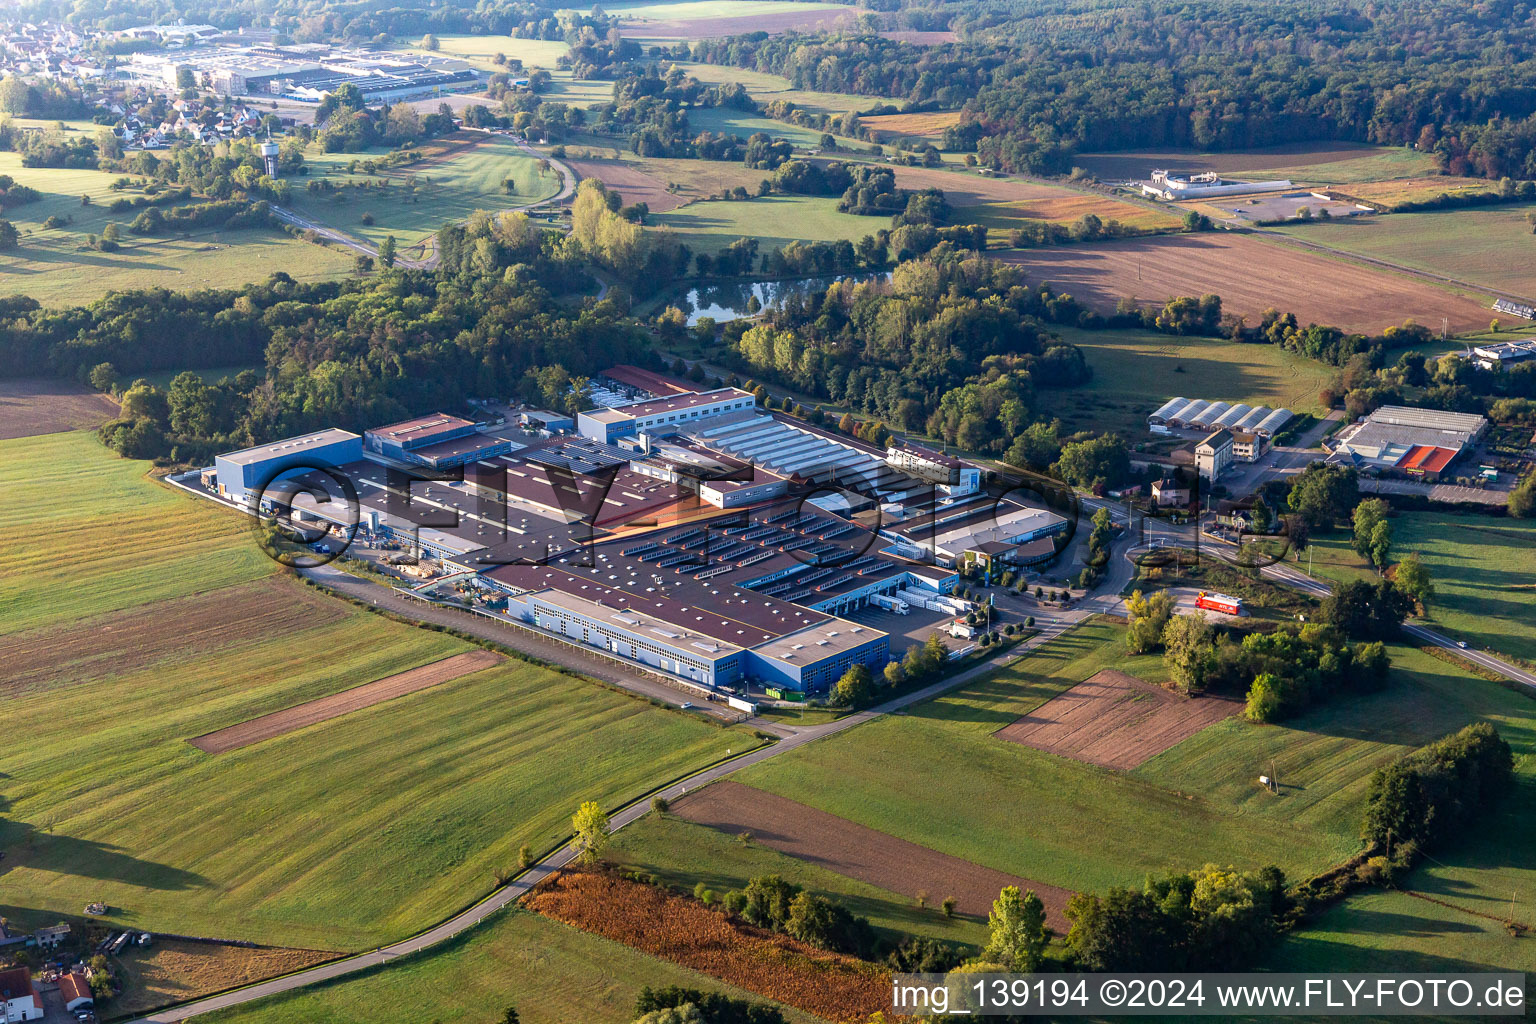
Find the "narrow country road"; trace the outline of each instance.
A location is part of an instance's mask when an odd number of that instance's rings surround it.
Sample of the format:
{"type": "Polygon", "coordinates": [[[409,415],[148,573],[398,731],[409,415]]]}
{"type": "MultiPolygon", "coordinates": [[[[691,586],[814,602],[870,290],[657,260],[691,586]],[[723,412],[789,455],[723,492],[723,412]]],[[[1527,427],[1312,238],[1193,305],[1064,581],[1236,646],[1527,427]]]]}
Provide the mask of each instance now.
{"type": "MultiPolygon", "coordinates": [[[[1115,547],[1124,546],[1120,557],[1113,558],[1097,595],[1082,599],[1077,607],[1051,615],[1036,615],[1038,634],[949,678],[833,722],[807,727],[780,725],[771,730],[781,738],[667,786],[655,794],[670,802],[689,791],[808,744],[938,696],[992,672],[1054,640],[1094,615],[1124,613],[1122,592],[1135,576],[1135,556],[1153,547],[1130,543],[1137,531],[1127,529],[1115,547]]],[[[128,1024],[167,1024],[350,975],[429,948],[475,927],[487,916],[524,897],[537,883],[576,860],[577,851],[569,842],[475,904],[430,929],[378,949],[289,975],[142,1016],[128,1024]]],[[[1457,656],[1536,690],[1536,675],[1485,652],[1459,648],[1455,642],[1426,627],[1407,623],[1403,629],[1421,641],[1453,651],[1457,656]]],[[[383,589],[327,567],[328,572],[306,572],[316,583],[364,600],[380,597],[383,589]]],[[[1281,563],[1260,570],[1266,578],[1317,597],[1327,597],[1332,586],[1281,563]]],[[[1194,528],[1173,526],[1161,520],[1148,520],[1146,538],[1152,546],[1194,548],[1194,528]]],[[[649,798],[641,798],[612,813],[610,825],[616,831],[650,813],[649,798]]],[[[1233,554],[1236,546],[1206,537],[1201,542],[1201,549],[1233,554]]],[[[1084,516],[1099,507],[1124,508],[1099,499],[1084,499],[1084,516]]],[[[453,613],[427,606],[404,610],[421,619],[424,612],[453,613]]],[[[677,692],[663,690],[662,698],[676,703],[677,692]]],[[[494,640],[521,649],[502,635],[494,640]]],[[[453,624],[462,629],[467,624],[456,618],[453,624]]]]}
{"type": "MultiPolygon", "coordinates": [[[[312,231],[319,236],[350,250],[377,260],[378,254],[377,247],[335,228],[311,219],[285,207],[270,205],[274,217],[303,230],[312,231]]],[[[548,160],[551,167],[561,178],[561,188],[555,195],[535,202],[508,208],[497,212],[522,212],[552,204],[559,205],[575,193],[579,177],[570,165],[562,161],[538,152],[521,139],[517,139],[515,144],[528,155],[540,160],[548,160]]],[[[397,254],[395,265],[410,269],[433,269],[438,265],[439,259],[430,236],[422,244],[428,251],[422,259],[412,259],[397,254]]],[[[490,131],[481,129],[463,129],[471,131],[490,131]]]]}
{"type": "MultiPolygon", "coordinates": [[[[430,929],[378,949],[310,969],[138,1017],[127,1024],[168,1024],[356,973],[429,948],[473,928],[487,916],[522,898],[540,881],[574,861],[578,852],[568,843],[474,905],[430,929]]],[[[874,707],[822,725],[801,727],[755,723],[756,727],[782,735],[774,742],[710,767],[656,793],[668,801],[745,768],[885,715],[897,712],[975,680],[1052,641],[1094,615],[1118,608],[1122,602],[1118,587],[1053,616],[1036,616],[1039,633],[1014,647],[947,678],[874,707]]],[[[649,795],[611,814],[610,826],[617,831],[650,812],[649,795]]],[[[341,592],[370,601],[383,589],[357,580],[364,593],[348,585],[335,587],[341,592]]],[[[305,574],[325,587],[337,583],[331,575],[346,576],[338,570],[318,574],[312,570],[305,574]]],[[[1129,567],[1111,575],[1129,580],[1129,567]]],[[[419,618],[427,608],[411,610],[419,618]]],[[[464,628],[465,622],[455,619],[455,628],[464,628]]],[[[667,698],[675,701],[677,694],[669,691],[667,698]]]]}

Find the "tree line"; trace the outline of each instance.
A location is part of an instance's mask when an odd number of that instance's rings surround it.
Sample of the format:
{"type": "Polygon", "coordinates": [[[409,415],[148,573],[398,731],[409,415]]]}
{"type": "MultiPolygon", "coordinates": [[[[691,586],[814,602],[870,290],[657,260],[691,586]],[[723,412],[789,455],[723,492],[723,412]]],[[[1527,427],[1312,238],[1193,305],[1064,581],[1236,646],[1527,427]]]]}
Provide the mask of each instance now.
{"type": "Polygon", "coordinates": [[[1445,0],[1419,0],[1386,8],[1357,2],[1343,5],[1301,0],[1273,6],[1203,4],[1196,17],[1172,0],[1143,4],[1080,2],[1043,8],[1015,1],[961,3],[947,8],[965,35],[959,42],[919,46],[868,34],[757,33],[691,44],[694,59],[784,75],[798,88],[898,98],[904,109],[964,109],[962,120],[944,134],[946,149],[975,152],[984,163],[1017,172],[1066,174],[1076,152],[1146,148],[1239,149],[1303,141],[1338,140],[1413,146],[1434,156],[1449,173],[1536,179],[1536,120],[1529,93],[1536,78],[1536,43],[1528,1],[1474,9],[1445,0]]]}

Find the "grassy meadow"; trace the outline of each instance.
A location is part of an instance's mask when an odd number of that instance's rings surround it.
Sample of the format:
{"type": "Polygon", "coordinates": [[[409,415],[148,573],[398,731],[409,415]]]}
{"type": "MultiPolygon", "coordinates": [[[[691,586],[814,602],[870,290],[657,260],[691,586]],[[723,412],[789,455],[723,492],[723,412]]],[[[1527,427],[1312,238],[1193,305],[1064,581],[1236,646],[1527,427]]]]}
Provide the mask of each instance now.
{"type": "Polygon", "coordinates": [[[763,252],[784,246],[795,240],[810,241],[857,240],[889,225],[889,218],[870,217],[838,212],[836,197],[772,196],[739,201],[723,200],[695,202],[670,212],[652,215],[650,222],[678,232],[684,242],[697,251],[715,252],[743,236],[758,238],[763,252]]]}
{"type": "Polygon", "coordinates": [[[752,877],[774,874],[812,891],[826,894],[898,941],[909,934],[980,947],[987,942],[987,930],[980,922],[963,917],[945,918],[936,903],[919,909],[911,898],[829,870],[757,843],[741,843],[734,837],[676,816],[650,814],[618,833],[607,857],[615,862],[640,866],[661,876],[668,884],[690,891],[700,882],[719,893],[744,888],[752,877]]]}
{"type": "Polygon", "coordinates": [[[1160,656],[1126,656],[1122,628],[1101,623],[1080,628],[987,678],[898,715],[880,719],[743,771],[738,780],[965,859],[1042,882],[1079,890],[1139,884],[1145,874],[1210,862],[1248,867],[1277,862],[1291,878],[1305,877],[1345,858],[1358,849],[1358,821],[1366,780],[1375,768],[1405,751],[1479,718],[1493,719],[1522,756],[1536,748],[1528,700],[1407,648],[1394,648],[1394,679],[1378,694],[1351,696],[1280,726],[1258,727],[1234,719],[1219,723],[1128,772],[1116,772],[995,739],[992,733],[1102,668],[1115,668],[1154,682],[1165,678],[1160,656]],[[1254,779],[1278,771],[1283,793],[1271,797],[1254,779]]]}
{"type": "Polygon", "coordinates": [[[513,658],[474,674],[222,755],[205,755],[188,738],[462,652],[470,646],[443,634],[388,621],[277,577],[236,516],[144,479],[145,464],[116,459],[85,433],[68,433],[0,442],[0,528],[16,539],[0,578],[0,603],[8,609],[0,636],[15,651],[94,633],[119,651],[114,661],[89,663],[89,682],[67,673],[45,688],[17,667],[1,675],[0,729],[10,738],[2,781],[3,915],[37,925],[100,899],[114,908],[106,923],[315,949],[344,950],[371,946],[424,927],[492,887],[495,872],[515,866],[519,845],[545,849],[567,834],[569,813],[584,798],[612,807],[638,796],[653,783],[740,749],[745,737],[513,658]],[[291,592],[302,620],[283,630],[230,630],[227,642],[192,620],[220,613],[236,622],[251,587],[291,592]],[[149,613],[160,644],[143,631],[115,642],[112,634],[131,605],[149,613]],[[63,487],[91,497],[86,510],[60,496],[63,487]],[[178,599],[160,624],[151,603],[178,599]]]}
{"type": "Polygon", "coordinates": [[[1536,296],[1536,238],[1526,216],[1536,205],[1520,204],[1496,207],[1409,213],[1290,225],[1275,229],[1300,239],[1442,275],[1473,284],[1528,296],[1536,296]]]}
{"type": "Polygon", "coordinates": [[[22,232],[19,247],[0,254],[0,295],[27,295],[46,305],[71,305],[87,302],[115,290],[157,287],[189,290],[233,286],[264,279],[280,269],[299,280],[320,280],[344,274],[353,266],[351,257],[339,250],[308,244],[276,229],[199,229],[183,235],[137,236],[126,230],[138,210],[114,214],[106,208],[114,199],[141,195],[137,190],[112,191],[108,186],[120,176],[92,170],[23,168],[16,153],[0,153],[0,171],[44,194],[39,201],[10,209],[4,215],[22,232]],[[120,250],[108,254],[88,247],[88,235],[100,235],[108,223],[117,223],[123,234],[120,250]],[[66,222],[60,227],[43,227],[52,216],[66,222]]]}
{"type": "Polygon", "coordinates": [[[1288,408],[1294,412],[1322,414],[1317,396],[1332,374],[1327,366],[1272,346],[1233,343],[1225,339],[1177,336],[1145,331],[1091,331],[1057,328],[1064,339],[1080,346],[1094,371],[1093,380],[1079,388],[1052,390],[1053,414],[1061,417],[1067,429],[1117,430],[1129,437],[1144,435],[1147,416],[1173,395],[1288,408]]]}
{"type": "MultiPolygon", "coordinates": [[[[1536,616],[1532,612],[1536,586],[1536,521],[1436,512],[1400,512],[1391,517],[1394,561],[1414,552],[1419,554],[1435,583],[1436,595],[1429,605],[1427,621],[1437,629],[1476,648],[1488,648],[1536,664],[1536,616]]],[[[1313,536],[1310,549],[1312,571],[1319,576],[1340,580],[1377,578],[1374,569],[1351,549],[1348,531],[1313,536]]]]}
{"type": "MultiPolygon", "coordinates": [[[[500,1019],[506,1006],[515,1006],[523,1024],[628,1024],[635,1019],[635,1003],[642,987],[688,986],[762,1003],[762,998],[690,969],[659,960],[631,948],[526,911],[512,909],[498,913],[484,925],[435,949],[347,978],[207,1015],[208,1024],[395,1024],[406,1007],[412,1018],[444,1024],[477,1024],[500,1019]]],[[[815,1024],[816,1018],[791,1008],[781,1008],[792,1024],[815,1024]]]]}
{"type": "Polygon", "coordinates": [[[1115,220],[1131,228],[1153,230],[1177,228],[1182,222],[1181,215],[1166,209],[1126,202],[1104,196],[1062,190],[1059,197],[1008,202],[986,203],[957,209],[951,220],[956,223],[980,223],[988,228],[989,243],[1009,247],[1009,232],[1031,223],[1050,223],[1070,225],[1090,213],[1105,222],[1115,220]]]}
{"type": "Polygon", "coordinates": [[[308,192],[303,182],[296,181],[291,206],[300,214],[376,244],[393,234],[402,250],[426,239],[445,223],[464,221],[477,209],[494,210],[532,204],[559,192],[558,176],[552,171],[540,174],[538,162],[509,139],[499,136],[482,136],[471,147],[396,168],[367,173],[348,171],[349,163],[380,154],[317,154],[308,158],[312,171],[306,181],[324,180],[338,188],[329,195],[308,192]],[[509,193],[502,184],[509,177],[515,182],[515,191],[509,193]],[[388,188],[365,187],[382,179],[388,181],[388,188]]]}

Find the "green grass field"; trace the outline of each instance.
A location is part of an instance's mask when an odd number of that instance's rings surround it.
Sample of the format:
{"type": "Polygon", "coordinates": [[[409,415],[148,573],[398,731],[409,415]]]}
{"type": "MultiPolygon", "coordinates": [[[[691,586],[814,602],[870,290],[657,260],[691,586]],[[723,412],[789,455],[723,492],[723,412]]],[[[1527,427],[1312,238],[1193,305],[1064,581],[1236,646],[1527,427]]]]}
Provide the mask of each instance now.
{"type": "Polygon", "coordinates": [[[18,248],[0,254],[0,295],[28,295],[47,305],[72,305],[90,301],[112,290],[155,287],[186,289],[235,286],[265,279],[279,269],[299,280],[320,280],[344,274],[352,267],[352,258],[337,249],[311,245],[275,229],[200,230],[181,236],[141,237],[125,230],[138,211],[111,214],[106,207],[114,198],[138,196],[137,190],[114,192],[108,186],[119,176],[91,170],[23,168],[16,153],[0,153],[0,171],[44,193],[39,201],[7,210],[6,216],[22,234],[18,248]],[[88,235],[99,235],[108,223],[116,222],[124,234],[119,252],[106,253],[87,247],[88,235]],[[43,223],[54,215],[69,222],[62,227],[44,228],[43,223]],[[81,196],[91,196],[91,206],[82,205],[81,196]]]}
{"type": "Polygon", "coordinates": [[[1473,284],[1536,297],[1536,238],[1525,215],[1536,206],[1525,204],[1498,207],[1395,214],[1280,227],[1276,230],[1301,239],[1443,275],[1473,284]]]}
{"type": "MultiPolygon", "coordinates": [[[[677,64],[687,73],[708,84],[740,83],[759,104],[782,98],[792,102],[798,107],[820,113],[840,113],[870,108],[881,102],[878,98],[841,93],[798,89],[787,79],[775,74],[731,66],[684,61],[677,64]]],[[[787,6],[778,0],[771,0],[772,6],[779,8],[787,6]]],[[[690,112],[690,118],[700,111],[690,112]]]]}
{"type": "Polygon", "coordinates": [[[145,480],[146,464],[116,458],[87,433],[70,432],[0,442],[0,491],[8,497],[0,506],[0,535],[21,540],[8,545],[8,556],[0,570],[0,636],[257,579],[271,573],[274,564],[255,547],[242,524],[169,488],[145,480]],[[79,502],[65,496],[90,494],[89,502],[79,502]]]}
{"type": "MultiPolygon", "coordinates": [[[[210,1024],[396,1024],[407,1010],[410,1019],[447,1024],[479,1024],[500,1019],[506,1007],[515,1005],[524,1024],[628,1024],[635,1019],[635,1003],[642,987],[684,986],[722,992],[736,998],[765,1002],[760,996],[732,987],[698,972],[655,959],[633,949],[528,912],[513,910],[498,914],[481,927],[438,948],[360,975],[206,1016],[210,1024]]],[[[793,1024],[815,1024],[816,1018],[791,1008],[780,1008],[793,1024]]]]}
{"type": "MultiPolygon", "coordinates": [[[[1417,551],[1435,581],[1436,595],[1428,608],[1429,621],[1453,637],[1477,648],[1490,648],[1529,662],[1536,662],[1536,539],[1536,521],[1436,512],[1402,512],[1392,517],[1393,561],[1417,551]]],[[[1319,576],[1341,580],[1377,578],[1373,569],[1351,549],[1348,532],[1342,530],[1311,538],[1312,571],[1319,576]]]]}
{"type": "MultiPolygon", "coordinates": [[[[157,657],[127,654],[88,683],[8,695],[0,708],[0,727],[8,737],[0,847],[5,849],[3,915],[37,925],[100,899],[114,908],[110,924],[337,951],[370,946],[426,926],[492,887],[494,872],[514,866],[520,844],[544,850],[567,833],[570,812],[584,798],[615,807],[660,781],[741,748],[744,737],[557,672],[516,660],[230,753],[205,755],[186,739],[470,649],[461,641],[320,599],[338,614],[280,635],[243,635],[157,657]]],[[[115,459],[83,432],[0,442],[0,527],[13,541],[0,581],[4,635],[73,625],[109,635],[113,611],[271,576],[274,566],[256,549],[239,518],[144,479],[144,464],[115,459]],[[61,495],[90,494],[86,507],[61,495]]],[[[272,578],[266,584],[302,594],[299,584],[272,578]]]]}
{"type": "Polygon", "coordinates": [[[1317,163],[1283,164],[1244,173],[1248,175],[1291,179],[1299,183],[1316,184],[1348,184],[1420,177],[1439,174],[1439,169],[1433,156],[1404,147],[1381,148],[1378,152],[1348,159],[1317,163]]]}
{"type": "Polygon", "coordinates": [[[313,169],[308,180],[328,180],[339,189],[329,197],[313,193],[296,184],[292,206],[296,211],[315,220],[377,244],[393,234],[402,250],[428,237],[445,223],[464,221],[477,209],[495,210],[531,204],[555,194],[560,189],[556,173],[539,174],[537,159],[528,155],[509,139],[490,135],[471,148],[451,155],[440,161],[428,160],[373,174],[348,172],[347,165],[353,160],[381,154],[318,154],[308,158],[313,169]],[[387,189],[354,187],[356,182],[377,182],[381,177],[391,182],[387,189]],[[501,184],[510,177],[517,189],[509,194],[501,184]],[[366,214],[375,220],[372,225],[363,223],[366,214]],[[409,191],[414,179],[416,192],[409,191]]]}
{"type": "Polygon", "coordinates": [[[714,252],[743,236],[759,238],[761,251],[779,248],[795,240],[812,241],[857,240],[889,225],[888,218],[868,217],[838,212],[835,197],[775,196],[739,201],[701,201],[649,218],[653,224],[666,226],[679,233],[684,241],[697,251],[714,252]]]}
{"type": "Polygon", "coordinates": [[[1146,417],[1170,397],[1180,395],[1321,414],[1317,396],[1332,374],[1328,367],[1272,346],[1233,343],[1224,339],[1173,336],[1149,331],[1087,331],[1058,327],[1063,339],[1081,346],[1094,372],[1093,380],[1083,387],[1050,391],[1054,415],[1060,416],[1068,429],[1118,430],[1130,438],[1146,434],[1146,417]]]}
{"type": "Polygon", "coordinates": [[[987,930],[978,920],[944,917],[936,901],[919,909],[911,898],[858,881],[756,843],[740,843],[736,838],[675,816],[650,814],[617,834],[607,858],[617,862],[642,866],[675,886],[690,891],[701,881],[722,896],[729,889],[743,889],[752,877],[775,874],[809,890],[826,894],[898,941],[908,935],[921,935],[980,948],[987,942],[987,930]]]}
{"type": "Polygon", "coordinates": [[[1527,698],[1476,680],[1414,650],[1396,647],[1394,681],[1378,694],[1349,697],[1282,726],[1260,727],[1233,720],[1218,724],[1124,774],[995,739],[993,732],[1101,668],[1114,667],[1156,682],[1164,676],[1160,657],[1126,656],[1119,626],[1088,625],[978,683],[912,709],[909,714],[883,718],[748,769],[739,780],[918,843],[1034,880],[1076,889],[1139,884],[1144,875],[1211,862],[1251,867],[1274,861],[1292,877],[1306,877],[1358,850],[1358,816],[1368,774],[1394,756],[1478,718],[1492,718],[1522,755],[1536,748],[1527,698]],[[1282,795],[1271,796],[1253,780],[1270,771],[1279,772],[1282,795]]]}
{"type": "Polygon", "coordinates": [[[554,72],[557,59],[569,52],[569,44],[562,40],[526,39],[503,35],[440,35],[438,53],[459,57],[488,70],[499,70],[492,58],[498,54],[523,61],[526,70],[541,68],[554,72]]]}

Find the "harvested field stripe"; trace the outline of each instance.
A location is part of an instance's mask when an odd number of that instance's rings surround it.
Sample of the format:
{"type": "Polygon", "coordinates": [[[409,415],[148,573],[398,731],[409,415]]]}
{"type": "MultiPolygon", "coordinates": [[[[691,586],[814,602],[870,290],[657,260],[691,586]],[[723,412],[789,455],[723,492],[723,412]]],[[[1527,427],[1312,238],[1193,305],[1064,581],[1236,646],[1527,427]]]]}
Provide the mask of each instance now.
{"type": "Polygon", "coordinates": [[[1018,743],[1043,751],[1115,769],[1132,769],[1183,741],[1211,724],[1236,714],[1242,707],[1237,701],[1213,697],[1186,698],[1113,669],[1105,669],[995,733],[998,739],[1018,743]]]}
{"type": "Polygon", "coordinates": [[[147,604],[43,630],[0,636],[0,693],[12,696],[131,672],[173,657],[183,661],[209,651],[233,652],[247,646],[258,646],[274,636],[292,636],[346,617],[345,606],[283,580],[269,579],[147,604]]]}
{"type": "Polygon", "coordinates": [[[187,741],[205,752],[218,754],[241,748],[458,678],[499,663],[503,656],[486,650],[477,650],[454,656],[290,708],[196,737],[187,741]]]}
{"type": "Polygon", "coordinates": [[[1223,312],[1247,317],[1250,324],[1257,322],[1268,307],[1295,313],[1299,321],[1372,334],[1409,319],[1436,327],[1444,317],[1453,333],[1484,329],[1491,314],[1487,305],[1421,279],[1290,247],[1247,234],[1212,232],[1026,250],[1008,253],[1003,258],[1024,268],[1032,282],[1047,282],[1099,311],[1110,312],[1122,298],[1133,297],[1145,303],[1183,296],[1220,295],[1223,312]]]}
{"type": "Polygon", "coordinates": [[[849,877],[915,898],[922,891],[937,901],[952,896],[960,913],[985,917],[1001,889],[1008,884],[1034,890],[1045,905],[1051,926],[1062,931],[1069,925],[1063,915],[1071,891],[1021,878],[925,847],[770,793],[730,781],[720,781],[676,801],[670,809],[685,819],[731,834],[750,833],[752,841],[849,877]]]}
{"type": "Polygon", "coordinates": [[[68,381],[49,379],[17,379],[0,382],[0,439],[20,438],[77,429],[91,429],[118,415],[118,404],[107,395],[91,391],[68,381]]]}

